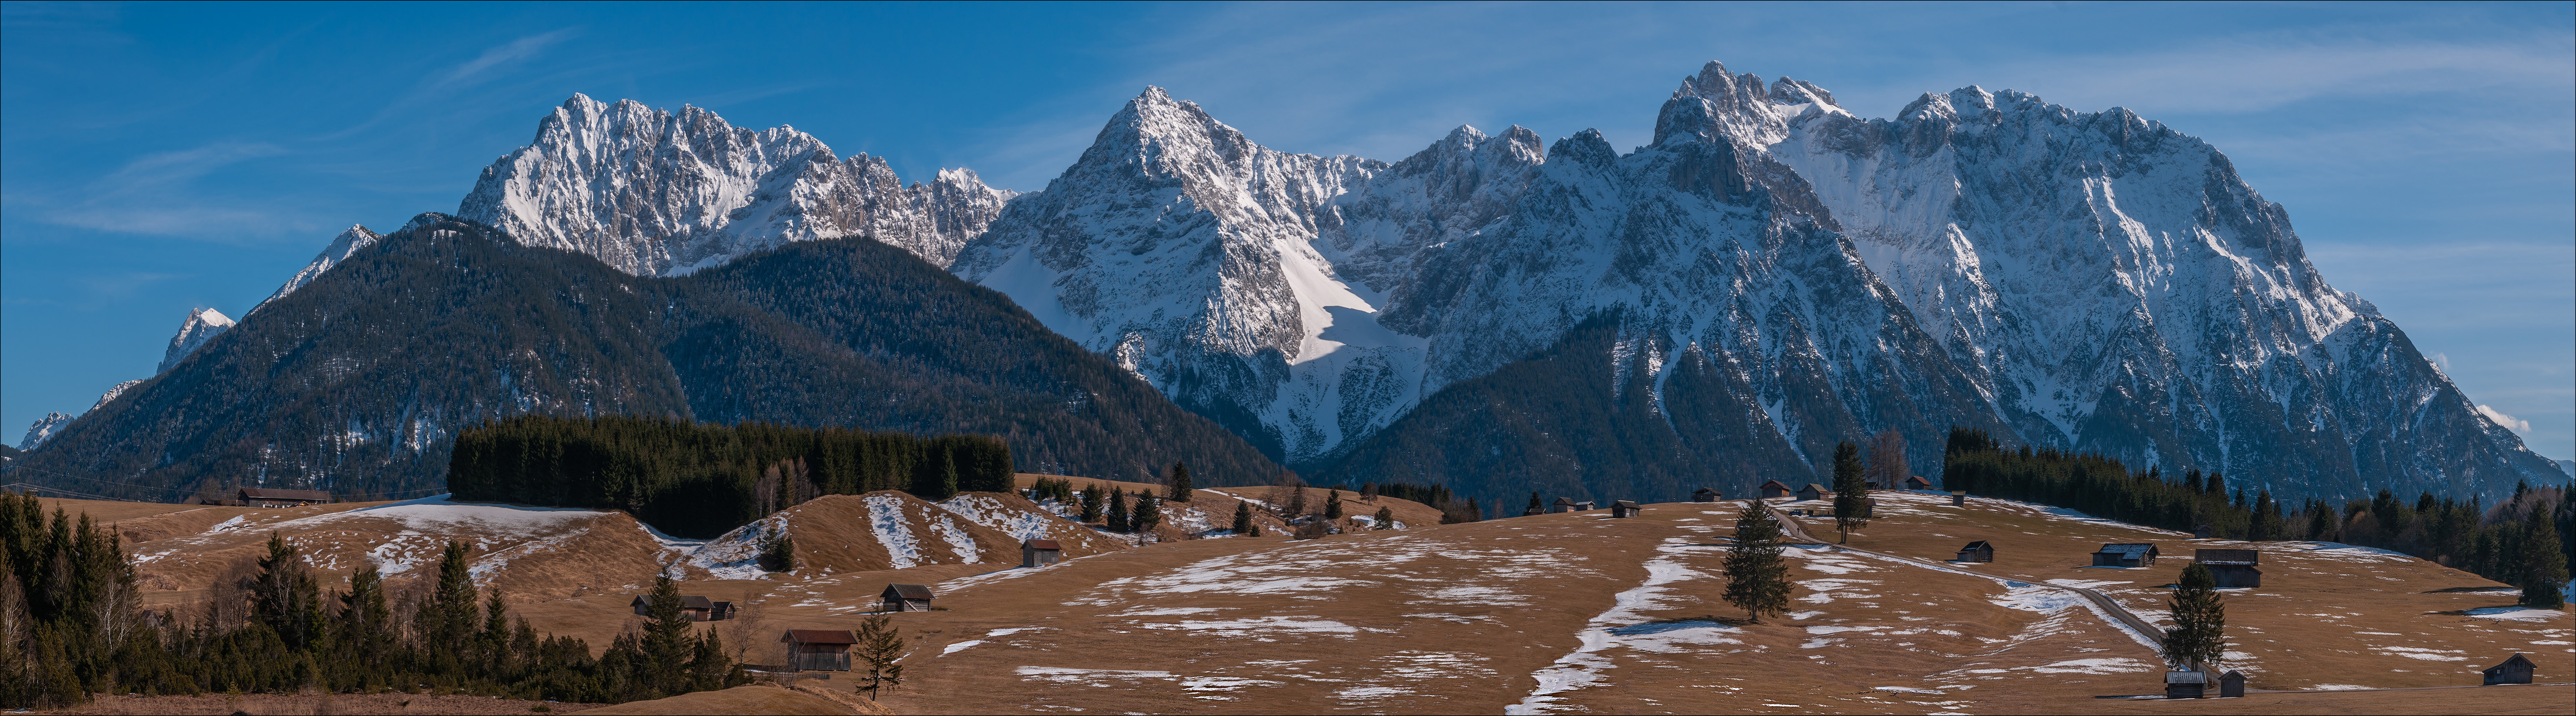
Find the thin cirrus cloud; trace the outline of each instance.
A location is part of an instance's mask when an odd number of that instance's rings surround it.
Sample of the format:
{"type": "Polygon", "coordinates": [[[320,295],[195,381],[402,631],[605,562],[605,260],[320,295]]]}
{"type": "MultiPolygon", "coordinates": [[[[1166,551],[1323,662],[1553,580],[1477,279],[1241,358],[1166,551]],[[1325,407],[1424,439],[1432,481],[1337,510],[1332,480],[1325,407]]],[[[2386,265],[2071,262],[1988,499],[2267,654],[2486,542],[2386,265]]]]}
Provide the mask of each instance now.
{"type": "Polygon", "coordinates": [[[2576,80],[2576,67],[2566,60],[2572,48],[2562,36],[2500,37],[2476,44],[2432,41],[2312,40],[2256,33],[2144,53],[2036,58],[1976,71],[1992,78],[1978,83],[1989,89],[2016,88],[2080,110],[2096,111],[2119,105],[2144,112],[2224,114],[2271,111],[2306,101],[2329,98],[2425,94],[2494,93],[2513,101],[2546,100],[2576,80]]]}
{"type": "Polygon", "coordinates": [[[149,154],[133,159],[109,174],[85,184],[77,201],[59,202],[60,194],[30,198],[39,216],[47,223],[105,231],[166,235],[192,235],[215,225],[249,226],[287,224],[289,229],[309,228],[275,210],[247,206],[238,201],[204,196],[195,188],[198,179],[242,162],[288,154],[288,150],[273,144],[226,141],[178,151],[149,154]]]}
{"type": "Polygon", "coordinates": [[[2532,429],[2530,422],[2516,418],[2484,404],[2475,405],[2476,412],[2501,426],[2518,433],[2529,433],[2532,429]]]}

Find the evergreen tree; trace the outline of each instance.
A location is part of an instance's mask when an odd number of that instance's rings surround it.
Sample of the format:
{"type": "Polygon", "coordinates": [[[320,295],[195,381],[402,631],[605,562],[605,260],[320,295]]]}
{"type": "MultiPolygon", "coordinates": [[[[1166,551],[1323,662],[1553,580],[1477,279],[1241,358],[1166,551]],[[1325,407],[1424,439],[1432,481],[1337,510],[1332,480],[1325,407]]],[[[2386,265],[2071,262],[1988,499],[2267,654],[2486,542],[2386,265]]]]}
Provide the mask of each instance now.
{"type": "Polygon", "coordinates": [[[1344,517],[1344,510],[1341,498],[1339,496],[1338,489],[1330,490],[1324,516],[1327,520],[1336,521],[1344,517]]]}
{"type": "Polygon", "coordinates": [[[1391,507],[1383,507],[1376,513],[1373,527],[1380,530],[1393,529],[1395,522],[1391,507]]]}
{"type": "Polygon", "coordinates": [[[1125,533],[1134,531],[1128,508],[1121,489],[1113,486],[1107,498],[1107,509],[1106,528],[1111,531],[1125,533]]]}
{"type": "Polygon", "coordinates": [[[1841,542],[1847,544],[1850,534],[1866,527],[1867,494],[1868,486],[1857,446],[1845,440],[1836,446],[1833,456],[1834,489],[1835,493],[1833,509],[1837,528],[1841,535],[1841,542]]]}
{"type": "Polygon", "coordinates": [[[1131,517],[1131,532],[1151,532],[1160,525],[1162,519],[1159,501],[1149,488],[1139,493],[1134,511],[1131,517]]]}
{"type": "Polygon", "coordinates": [[[478,591],[472,583],[466,544],[450,541],[442,551],[438,580],[426,604],[421,607],[416,619],[427,650],[428,668],[435,673],[456,673],[463,668],[479,614],[478,591]]]}
{"type": "Polygon", "coordinates": [[[853,670],[857,672],[856,690],[866,690],[873,701],[883,690],[891,690],[903,682],[903,666],[898,662],[903,653],[903,642],[899,629],[893,625],[891,616],[881,615],[863,619],[857,631],[853,670]]]}
{"type": "Polygon", "coordinates": [[[653,590],[647,601],[648,620],[638,645],[642,661],[639,665],[639,679],[648,693],[673,694],[686,692],[692,685],[688,679],[688,665],[698,649],[698,642],[693,633],[693,622],[683,609],[684,601],[676,583],[671,577],[672,565],[665,565],[657,572],[653,590]]]}
{"type": "Polygon", "coordinates": [[[1785,613],[1792,587],[1783,554],[1781,525],[1766,507],[1757,501],[1748,503],[1735,525],[1734,543],[1723,564],[1723,570],[1729,580],[1723,595],[1724,601],[1746,611],[1751,620],[1758,622],[1763,615],[1785,613]]]}
{"type": "Polygon", "coordinates": [[[383,586],[380,570],[371,562],[365,562],[351,578],[350,590],[339,598],[341,609],[335,631],[338,663],[370,675],[384,669],[399,637],[383,586]]]}
{"type": "Polygon", "coordinates": [[[2180,670],[2199,670],[2216,668],[2224,652],[2225,607],[2222,598],[2217,591],[2214,577],[2205,565],[2196,562],[2184,570],[2170,609],[2177,626],[2165,630],[2164,655],[2169,664],[2180,670]]]}
{"type": "Polygon", "coordinates": [[[2520,584],[2523,593],[2517,604],[2548,609],[2563,609],[2565,600],[2564,585],[2569,580],[2568,565],[2554,517],[2549,506],[2543,505],[2530,510],[2520,542],[2523,546],[2522,577],[2520,584]]]}
{"type": "Polygon", "coordinates": [[[1081,493],[1081,504],[1080,521],[1087,524],[1101,521],[1103,517],[1103,498],[1100,486],[1095,482],[1090,487],[1081,493]]]}
{"type": "Polygon", "coordinates": [[[1170,501],[1185,503],[1191,502],[1193,489],[1192,477],[1186,465],[1180,462],[1175,462],[1171,468],[1169,480],[1170,486],[1170,501]]]}
{"type": "Polygon", "coordinates": [[[253,579],[254,609],[259,620],[277,632],[290,649],[307,649],[322,640],[324,622],[319,585],[306,569],[297,550],[273,530],[267,544],[268,554],[258,561],[259,575],[253,579]]]}
{"type": "Polygon", "coordinates": [[[757,559],[758,565],[766,572],[792,572],[795,568],[795,549],[792,536],[782,528],[766,539],[757,559]]]}
{"type": "Polygon", "coordinates": [[[1531,494],[1528,505],[1525,509],[1525,513],[1540,513],[1544,512],[1544,507],[1540,493],[1533,491],[1531,494]]]}
{"type": "Polygon", "coordinates": [[[1254,531],[1254,522],[1249,503],[1238,501],[1233,520],[1231,531],[1238,535],[1252,535],[1254,531]]]}

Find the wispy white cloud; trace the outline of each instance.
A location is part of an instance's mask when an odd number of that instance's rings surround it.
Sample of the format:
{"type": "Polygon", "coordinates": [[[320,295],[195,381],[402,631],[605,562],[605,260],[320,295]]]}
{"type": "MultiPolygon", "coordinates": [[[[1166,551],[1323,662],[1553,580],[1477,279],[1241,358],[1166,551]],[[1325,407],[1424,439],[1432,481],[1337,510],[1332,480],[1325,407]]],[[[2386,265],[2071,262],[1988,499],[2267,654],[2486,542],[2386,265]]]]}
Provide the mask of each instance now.
{"type": "Polygon", "coordinates": [[[567,28],[519,38],[486,50],[475,58],[452,68],[427,85],[427,89],[440,89],[473,83],[494,69],[536,58],[546,48],[574,34],[574,29],[567,28]]]}
{"type": "Polygon", "coordinates": [[[2484,404],[2475,405],[2475,410],[2481,415],[2501,426],[2520,434],[2526,434],[2532,431],[2531,423],[2525,420],[2518,419],[2484,404]]]}

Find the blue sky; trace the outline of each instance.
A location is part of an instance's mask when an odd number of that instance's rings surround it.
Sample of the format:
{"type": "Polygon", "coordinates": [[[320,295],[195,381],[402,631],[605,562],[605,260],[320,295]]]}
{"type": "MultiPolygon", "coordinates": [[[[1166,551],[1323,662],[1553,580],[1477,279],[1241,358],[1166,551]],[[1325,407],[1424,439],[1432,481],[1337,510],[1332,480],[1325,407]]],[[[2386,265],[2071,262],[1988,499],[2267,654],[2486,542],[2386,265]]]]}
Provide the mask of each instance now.
{"type": "Polygon", "coordinates": [[[880,154],[908,179],[963,165],[1001,187],[1036,190],[1077,156],[1109,114],[1149,83],[1201,104],[1260,143],[1292,151],[1400,159],[1459,125],[1529,127],[1552,139],[1592,126],[1623,148],[1646,141],[1659,103],[1706,59],[1734,70],[1814,81],[1862,116],[1887,116],[1921,93],[1971,85],[2022,90],[2085,111],[2124,106],[2218,145],[2266,198],[2283,203],[2328,282],[2374,301],[2479,402],[2502,415],[2544,456],[2576,453],[2576,4],[2246,4],[1690,5],[524,5],[520,4],[68,5],[7,2],[0,17],[0,434],[9,442],[46,411],[80,412],[116,381],[149,376],[186,312],[202,305],[240,316],[352,222],[389,230],[417,211],[452,211],[484,165],[528,140],[543,114],[572,94],[711,108],[739,126],[795,125],[847,153],[880,154]]]}

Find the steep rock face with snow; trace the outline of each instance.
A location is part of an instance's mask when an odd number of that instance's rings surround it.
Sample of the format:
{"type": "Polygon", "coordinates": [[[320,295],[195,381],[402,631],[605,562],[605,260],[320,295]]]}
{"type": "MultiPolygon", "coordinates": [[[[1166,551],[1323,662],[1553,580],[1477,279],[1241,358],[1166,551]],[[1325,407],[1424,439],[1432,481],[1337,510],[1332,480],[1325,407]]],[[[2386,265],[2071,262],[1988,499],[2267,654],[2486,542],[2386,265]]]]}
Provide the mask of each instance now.
{"type": "Polygon", "coordinates": [[[1184,405],[1220,421],[1273,454],[1311,462],[1399,416],[1420,397],[1429,364],[1423,340],[1381,326],[1377,319],[1389,291],[1412,279],[1424,248],[1469,234],[1503,214],[1541,157],[1537,135],[1517,127],[1496,138],[1465,127],[1402,163],[1287,153],[1261,146],[1196,107],[1151,87],[1110,120],[1081,158],[1042,192],[1015,201],[951,268],[962,276],[1008,294],[1056,331],[1116,359],[1184,405]]]}
{"type": "Polygon", "coordinates": [[[208,341],[235,325],[235,321],[213,308],[199,308],[192,311],[168,345],[163,359],[156,369],[156,374],[166,372],[208,341]]]}
{"type": "Polygon", "coordinates": [[[907,249],[938,265],[946,266],[965,241],[980,233],[1013,194],[985,186],[970,170],[943,170],[933,182],[903,185],[883,159],[862,154],[839,160],[820,140],[787,126],[760,131],[734,127],[707,110],[686,106],[677,115],[627,100],[608,105],[577,94],[541,121],[535,141],[488,166],[457,212],[459,217],[497,227],[524,244],[581,252],[635,275],[682,274],[791,241],[862,236],[907,249]]]}
{"type": "Polygon", "coordinates": [[[255,313],[259,307],[276,301],[310,283],[331,268],[346,260],[352,255],[380,240],[382,236],[362,225],[353,225],[336,236],[315,259],[288,279],[279,289],[251,310],[255,313]]]}
{"type": "Polygon", "coordinates": [[[59,412],[51,412],[34,422],[16,447],[22,451],[33,450],[42,445],[65,425],[72,421],[75,416],[59,412]]]}
{"type": "Polygon", "coordinates": [[[1710,63],[1668,101],[1658,122],[1658,145],[1683,137],[1742,141],[1803,178],[1877,274],[1974,380],[2020,437],[2038,444],[2104,452],[2135,465],[2194,466],[2294,494],[2357,496],[2388,487],[2402,494],[2509,491],[2516,479],[2566,479],[2509,432],[2486,419],[2371,303],[2328,286],[2305,256],[2284,208],[2261,198],[2215,147],[2123,109],[2084,114],[2017,92],[1992,93],[1973,87],[1921,97],[1892,120],[1856,118],[1812,85],[1784,78],[1772,83],[1710,63]]]}

